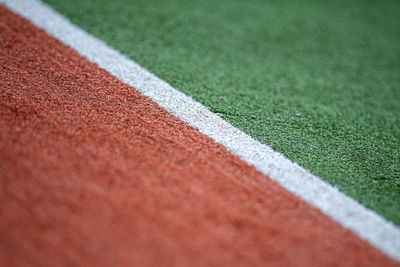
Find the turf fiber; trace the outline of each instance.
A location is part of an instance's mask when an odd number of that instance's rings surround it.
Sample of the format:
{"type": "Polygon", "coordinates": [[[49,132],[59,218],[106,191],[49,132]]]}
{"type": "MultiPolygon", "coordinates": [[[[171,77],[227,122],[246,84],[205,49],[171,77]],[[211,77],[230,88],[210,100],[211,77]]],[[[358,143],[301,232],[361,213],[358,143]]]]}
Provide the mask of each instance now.
{"type": "Polygon", "coordinates": [[[400,17],[400,2],[396,1],[254,1],[217,1],[213,0],[197,1],[150,1],[106,0],[70,1],[45,0],[49,4],[76,24],[111,45],[178,89],[204,104],[234,125],[303,166],[357,200],[400,226],[400,17]]]}

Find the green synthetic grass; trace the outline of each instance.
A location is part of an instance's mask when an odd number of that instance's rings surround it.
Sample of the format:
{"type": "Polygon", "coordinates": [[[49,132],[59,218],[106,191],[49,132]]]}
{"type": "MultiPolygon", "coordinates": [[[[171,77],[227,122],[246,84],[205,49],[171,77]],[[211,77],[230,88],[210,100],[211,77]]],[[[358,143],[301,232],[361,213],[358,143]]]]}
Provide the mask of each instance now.
{"type": "Polygon", "coordinates": [[[400,1],[252,1],[230,0],[223,1],[209,0],[156,1],[150,0],[136,1],[112,0],[67,1],[45,0],[56,9],[84,29],[108,43],[178,89],[204,104],[219,115],[255,138],[277,150],[385,217],[400,225],[400,1]]]}

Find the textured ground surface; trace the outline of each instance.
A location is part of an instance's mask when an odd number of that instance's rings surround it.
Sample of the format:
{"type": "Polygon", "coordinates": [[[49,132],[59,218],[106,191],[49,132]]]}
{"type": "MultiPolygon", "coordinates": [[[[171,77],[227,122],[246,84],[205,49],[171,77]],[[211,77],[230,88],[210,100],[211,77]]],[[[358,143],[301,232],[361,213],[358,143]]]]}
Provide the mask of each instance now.
{"type": "Polygon", "coordinates": [[[342,190],[362,203],[398,224],[400,220],[400,99],[400,49],[399,20],[400,6],[398,1],[317,1],[161,1],[67,1],[45,0],[81,27],[110,44],[180,90],[192,96],[232,123],[259,140],[271,146],[342,190]]]}
{"type": "Polygon", "coordinates": [[[375,249],[297,198],[229,153],[222,147],[170,115],[130,87],[122,83],[25,21],[0,6],[0,58],[2,89],[0,93],[0,190],[0,262],[2,266],[36,265],[41,266],[127,266],[138,265],[157,266],[161,264],[179,266],[223,265],[253,266],[269,264],[279,266],[327,266],[340,264],[344,266],[390,266],[395,264],[375,249]]]}

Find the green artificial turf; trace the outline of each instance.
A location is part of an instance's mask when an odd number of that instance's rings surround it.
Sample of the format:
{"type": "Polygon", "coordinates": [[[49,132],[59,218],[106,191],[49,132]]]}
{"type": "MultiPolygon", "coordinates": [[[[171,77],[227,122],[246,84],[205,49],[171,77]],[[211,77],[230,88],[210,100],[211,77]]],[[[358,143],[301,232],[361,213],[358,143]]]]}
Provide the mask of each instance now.
{"type": "Polygon", "coordinates": [[[45,0],[74,23],[111,45],[178,89],[204,104],[219,115],[255,138],[275,149],[387,218],[400,226],[400,1],[319,0],[301,1],[183,0],[179,1],[77,0],[62,1],[45,0]]]}

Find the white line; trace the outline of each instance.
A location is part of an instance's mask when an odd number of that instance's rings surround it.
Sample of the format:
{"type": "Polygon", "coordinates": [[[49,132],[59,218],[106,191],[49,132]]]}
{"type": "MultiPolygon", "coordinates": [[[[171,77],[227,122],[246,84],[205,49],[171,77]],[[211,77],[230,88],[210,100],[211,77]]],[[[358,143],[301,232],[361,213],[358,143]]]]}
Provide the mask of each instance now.
{"type": "Polygon", "coordinates": [[[293,162],[229,124],[200,104],[172,87],[101,41],[83,31],[43,3],[33,0],[0,0],[15,12],[23,16],[39,27],[43,29],[118,78],[151,98],[166,110],[224,146],[233,153],[310,204],[351,230],[396,260],[400,262],[400,228],[342,193],[336,188],[328,184],[293,162]]]}

